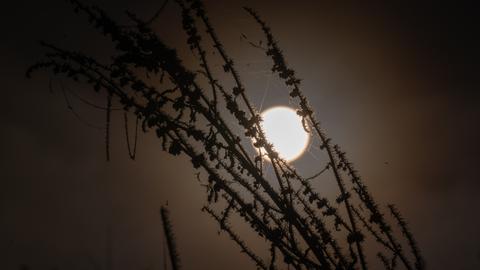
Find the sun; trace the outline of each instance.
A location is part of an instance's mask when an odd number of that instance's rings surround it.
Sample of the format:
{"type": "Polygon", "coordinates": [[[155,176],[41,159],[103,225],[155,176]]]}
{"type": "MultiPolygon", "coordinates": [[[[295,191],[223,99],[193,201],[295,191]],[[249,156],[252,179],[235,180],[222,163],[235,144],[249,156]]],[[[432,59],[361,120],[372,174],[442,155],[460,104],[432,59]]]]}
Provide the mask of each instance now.
{"type": "Polygon", "coordinates": [[[301,118],[294,109],[283,106],[276,106],[265,110],[261,114],[263,120],[262,125],[266,137],[269,142],[272,143],[274,148],[282,158],[288,161],[292,161],[300,157],[306,149],[309,143],[309,135],[305,130],[302,124],[301,118]]]}

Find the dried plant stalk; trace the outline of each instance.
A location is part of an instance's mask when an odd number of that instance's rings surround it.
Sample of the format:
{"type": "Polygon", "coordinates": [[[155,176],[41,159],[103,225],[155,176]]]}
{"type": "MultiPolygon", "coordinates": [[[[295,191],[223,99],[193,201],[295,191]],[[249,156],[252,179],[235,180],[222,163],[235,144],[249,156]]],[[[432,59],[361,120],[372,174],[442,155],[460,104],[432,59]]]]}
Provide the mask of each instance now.
{"type": "MultiPolygon", "coordinates": [[[[186,68],[176,54],[150,27],[151,20],[143,21],[130,12],[126,13],[134,25],[126,27],[118,24],[109,17],[106,12],[95,6],[87,6],[76,0],[70,0],[75,10],[86,15],[94,26],[112,41],[116,48],[110,63],[104,64],[82,53],[66,50],[47,43],[41,44],[49,50],[44,60],[34,64],[27,72],[27,76],[39,69],[51,69],[53,73],[92,85],[95,91],[105,93],[123,106],[124,111],[135,114],[144,132],[155,130],[164,150],[173,155],[183,154],[190,157],[192,166],[207,176],[202,182],[206,188],[207,200],[204,210],[218,222],[221,228],[260,269],[276,269],[281,260],[296,269],[368,269],[370,262],[377,260],[388,269],[396,269],[400,264],[407,269],[424,269],[424,264],[414,238],[396,209],[389,208],[397,223],[390,226],[376,202],[346,156],[321,128],[293,70],[287,66],[285,59],[270,29],[252,9],[245,9],[260,26],[267,41],[266,55],[272,58],[272,69],[289,88],[291,98],[298,102],[297,112],[307,130],[321,141],[320,149],[326,153],[328,164],[319,167],[323,169],[312,177],[305,177],[279,156],[263,132],[259,113],[248,98],[241,76],[227,52],[208,17],[202,2],[197,0],[175,0],[182,12],[182,26],[188,37],[187,44],[198,59],[201,70],[193,72],[186,68]],[[229,221],[234,216],[241,218],[252,230],[269,243],[270,259],[264,259],[241,239],[229,221]],[[339,188],[336,198],[333,202],[312,187],[311,181],[317,176],[329,173],[339,188]],[[209,40],[223,65],[223,72],[230,76],[235,84],[231,89],[218,80],[205,49],[205,39],[209,40]],[[382,250],[377,257],[367,258],[364,251],[367,237],[372,237],[382,250]],[[264,158],[268,158],[274,173],[273,179],[266,178],[264,158]],[[413,255],[407,255],[400,242],[405,242],[413,255]],[[247,149],[252,141],[255,149],[247,149]],[[393,229],[400,231],[401,240],[393,229]],[[244,130],[240,134],[235,130],[244,130]]],[[[171,229],[166,212],[162,207],[162,217],[172,262],[177,267],[178,258],[173,240],[168,240],[171,229]]]]}
{"type": "Polygon", "coordinates": [[[175,237],[173,231],[173,227],[170,221],[168,209],[166,207],[162,206],[160,212],[160,214],[162,221],[164,231],[164,235],[166,240],[171,265],[173,270],[179,270],[180,268],[180,261],[176,245],[175,237]]]}

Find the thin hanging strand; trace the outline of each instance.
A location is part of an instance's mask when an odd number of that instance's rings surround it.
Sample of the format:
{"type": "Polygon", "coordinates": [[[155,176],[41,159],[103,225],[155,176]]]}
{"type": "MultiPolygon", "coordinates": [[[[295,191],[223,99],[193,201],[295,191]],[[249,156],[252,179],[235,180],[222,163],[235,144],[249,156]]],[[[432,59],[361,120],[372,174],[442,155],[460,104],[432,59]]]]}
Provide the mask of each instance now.
{"type": "MultiPolygon", "coordinates": [[[[98,105],[84,98],[74,91],[70,89],[66,89],[71,95],[87,105],[88,105],[96,109],[103,110],[107,110],[108,108],[98,105]]],[[[110,110],[123,110],[123,108],[119,107],[116,108],[112,107],[111,106],[110,110]]]]}
{"type": "Polygon", "coordinates": [[[67,91],[64,86],[65,85],[61,84],[62,93],[64,97],[67,107],[80,122],[89,127],[95,129],[99,130],[103,130],[105,128],[93,124],[84,119],[76,112],[71,103],[66,92],[67,91]]]}
{"type": "Polygon", "coordinates": [[[110,128],[111,112],[111,108],[112,94],[109,93],[107,97],[107,102],[106,121],[106,133],[105,137],[106,149],[106,160],[109,161],[110,161],[110,151],[109,147],[110,141],[110,128]]]}
{"type": "Polygon", "coordinates": [[[272,77],[273,73],[270,73],[268,77],[266,87],[264,91],[262,99],[260,105],[259,110],[261,113],[264,103],[265,100],[269,90],[270,84],[272,77]]]}
{"type": "Polygon", "coordinates": [[[127,146],[129,155],[132,160],[135,160],[136,152],[137,148],[138,134],[139,118],[137,116],[136,120],[135,129],[135,133],[133,151],[132,151],[129,137],[128,124],[128,116],[126,111],[124,114],[124,116],[125,130],[127,146]]]}

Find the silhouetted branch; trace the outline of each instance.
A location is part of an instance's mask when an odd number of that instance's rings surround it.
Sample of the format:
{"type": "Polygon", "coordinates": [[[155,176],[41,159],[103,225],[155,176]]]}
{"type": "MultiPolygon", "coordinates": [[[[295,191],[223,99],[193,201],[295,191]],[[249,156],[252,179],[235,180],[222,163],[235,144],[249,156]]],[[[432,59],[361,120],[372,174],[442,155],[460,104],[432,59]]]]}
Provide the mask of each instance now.
{"type": "Polygon", "coordinates": [[[400,227],[402,232],[408,241],[410,246],[411,250],[415,257],[415,265],[416,269],[425,269],[425,264],[419,252],[419,250],[416,242],[412,234],[407,225],[407,224],[399,212],[395,207],[393,204],[389,204],[388,207],[391,213],[394,217],[400,227]]]}
{"type": "MultiPolygon", "coordinates": [[[[135,158],[139,125],[144,132],[155,131],[163,150],[175,156],[182,154],[188,156],[194,168],[207,175],[207,180],[201,184],[206,188],[207,205],[205,209],[260,269],[273,269],[282,257],[284,263],[297,269],[367,269],[367,262],[363,251],[365,236],[373,236],[384,249],[392,253],[391,261],[383,254],[377,258],[393,269],[397,256],[407,269],[412,269],[409,261],[366,187],[337,145],[333,145],[322,129],[300,88],[300,81],[293,70],[287,67],[284,57],[268,27],[252,9],[246,9],[261,26],[267,40],[265,53],[273,60],[272,71],[280,77],[290,89],[290,96],[299,103],[297,113],[301,116],[304,129],[322,142],[320,148],[328,155],[328,164],[313,176],[305,178],[290,164],[281,158],[267,139],[262,129],[260,114],[247,97],[246,90],[240,76],[208,17],[202,2],[197,0],[175,0],[182,12],[182,26],[187,35],[186,43],[197,58],[202,70],[191,71],[183,65],[175,50],[169,47],[150,27],[152,19],[144,21],[132,13],[126,12],[133,25],[128,27],[120,26],[98,7],[85,5],[76,0],[70,0],[76,11],[86,15],[93,26],[111,40],[116,48],[110,63],[102,63],[80,52],[66,50],[47,43],[40,44],[49,51],[42,60],[27,69],[27,76],[40,69],[48,69],[57,75],[90,85],[95,92],[104,92],[107,96],[107,126],[106,139],[107,157],[109,158],[110,115],[114,99],[124,110],[125,132],[129,156],[135,158]],[[228,222],[232,215],[238,217],[258,235],[269,243],[270,259],[268,264],[243,242],[228,222]],[[327,170],[331,172],[339,189],[332,202],[313,188],[312,181],[327,170]],[[230,88],[215,74],[203,43],[203,37],[209,38],[219,60],[223,62],[223,71],[231,76],[235,85],[230,88]],[[129,134],[127,112],[136,116],[135,140],[132,147],[129,134]],[[274,175],[268,179],[264,173],[264,157],[268,159],[274,175]],[[367,209],[365,213],[358,211],[354,206],[356,202],[367,209]],[[219,215],[214,211],[213,204],[223,208],[219,215]],[[202,35],[198,24],[207,32],[202,35]],[[138,74],[146,74],[148,79],[144,79],[138,74]],[[248,149],[252,141],[254,149],[248,149]]],[[[178,258],[166,210],[162,208],[161,213],[172,265],[178,266],[178,258]]],[[[424,268],[417,247],[398,212],[391,211],[413,250],[418,270],[424,268]]]]}
{"type": "Polygon", "coordinates": [[[179,270],[180,268],[180,260],[178,254],[174,235],[172,226],[169,217],[169,212],[167,208],[163,206],[162,205],[160,212],[161,217],[165,236],[168,248],[168,251],[172,268],[174,270],[179,270]]]}
{"type": "Polygon", "coordinates": [[[204,207],[202,210],[206,212],[216,220],[220,225],[221,230],[227,232],[227,233],[230,237],[241,249],[243,253],[247,254],[256,264],[256,266],[262,269],[274,269],[276,268],[267,267],[265,263],[252,251],[246,246],[245,242],[242,241],[239,237],[230,227],[225,220],[217,215],[213,210],[208,207],[204,207]]]}

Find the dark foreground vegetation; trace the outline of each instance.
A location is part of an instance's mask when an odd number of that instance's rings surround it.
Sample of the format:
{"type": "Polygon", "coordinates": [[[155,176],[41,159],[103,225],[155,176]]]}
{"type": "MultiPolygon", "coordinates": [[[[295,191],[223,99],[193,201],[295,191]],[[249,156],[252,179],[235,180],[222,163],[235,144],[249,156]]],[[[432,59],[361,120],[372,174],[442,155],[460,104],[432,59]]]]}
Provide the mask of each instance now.
{"type": "MultiPolygon", "coordinates": [[[[325,155],[325,164],[318,164],[318,174],[307,178],[279,156],[262,131],[260,114],[249,99],[241,77],[209,18],[202,2],[195,0],[175,0],[182,10],[183,28],[188,37],[187,44],[198,61],[200,70],[191,70],[182,63],[177,54],[150,26],[155,17],[149,20],[142,20],[132,13],[127,12],[131,25],[119,25],[102,9],[71,0],[74,11],[86,16],[91,25],[110,39],[115,47],[109,63],[102,63],[86,54],[42,42],[47,51],[43,60],[36,63],[27,72],[28,77],[38,70],[49,70],[53,74],[91,85],[93,90],[106,96],[106,152],[109,159],[110,115],[112,104],[121,104],[127,121],[127,115],[134,116],[143,132],[155,132],[164,150],[173,155],[187,155],[198,172],[198,179],[206,190],[207,198],[203,211],[217,221],[220,227],[254,263],[258,269],[273,269],[291,267],[295,269],[370,269],[378,261],[387,269],[424,269],[425,265],[413,236],[399,212],[393,205],[382,207],[376,202],[358,173],[339,146],[326,134],[301,88],[301,82],[294,70],[288,66],[283,54],[269,27],[253,9],[244,8],[264,34],[264,46],[259,46],[272,61],[272,70],[285,84],[307,131],[321,142],[320,149],[325,155]],[[236,231],[231,221],[233,217],[248,224],[257,235],[268,243],[270,256],[264,259],[236,231]],[[328,174],[338,187],[338,194],[324,194],[312,184],[320,174],[328,174]],[[230,76],[230,81],[218,80],[220,72],[230,76]],[[274,176],[269,178],[264,173],[267,166],[273,170],[274,176]],[[211,61],[221,62],[222,70],[215,70],[211,61]],[[367,250],[376,250],[376,256],[368,256],[367,250]],[[213,49],[216,53],[214,60],[208,52],[213,49]]],[[[180,268],[167,212],[162,208],[162,216],[173,269],[180,268]]],[[[130,157],[135,158],[136,134],[133,142],[127,131],[130,157]]]]}

